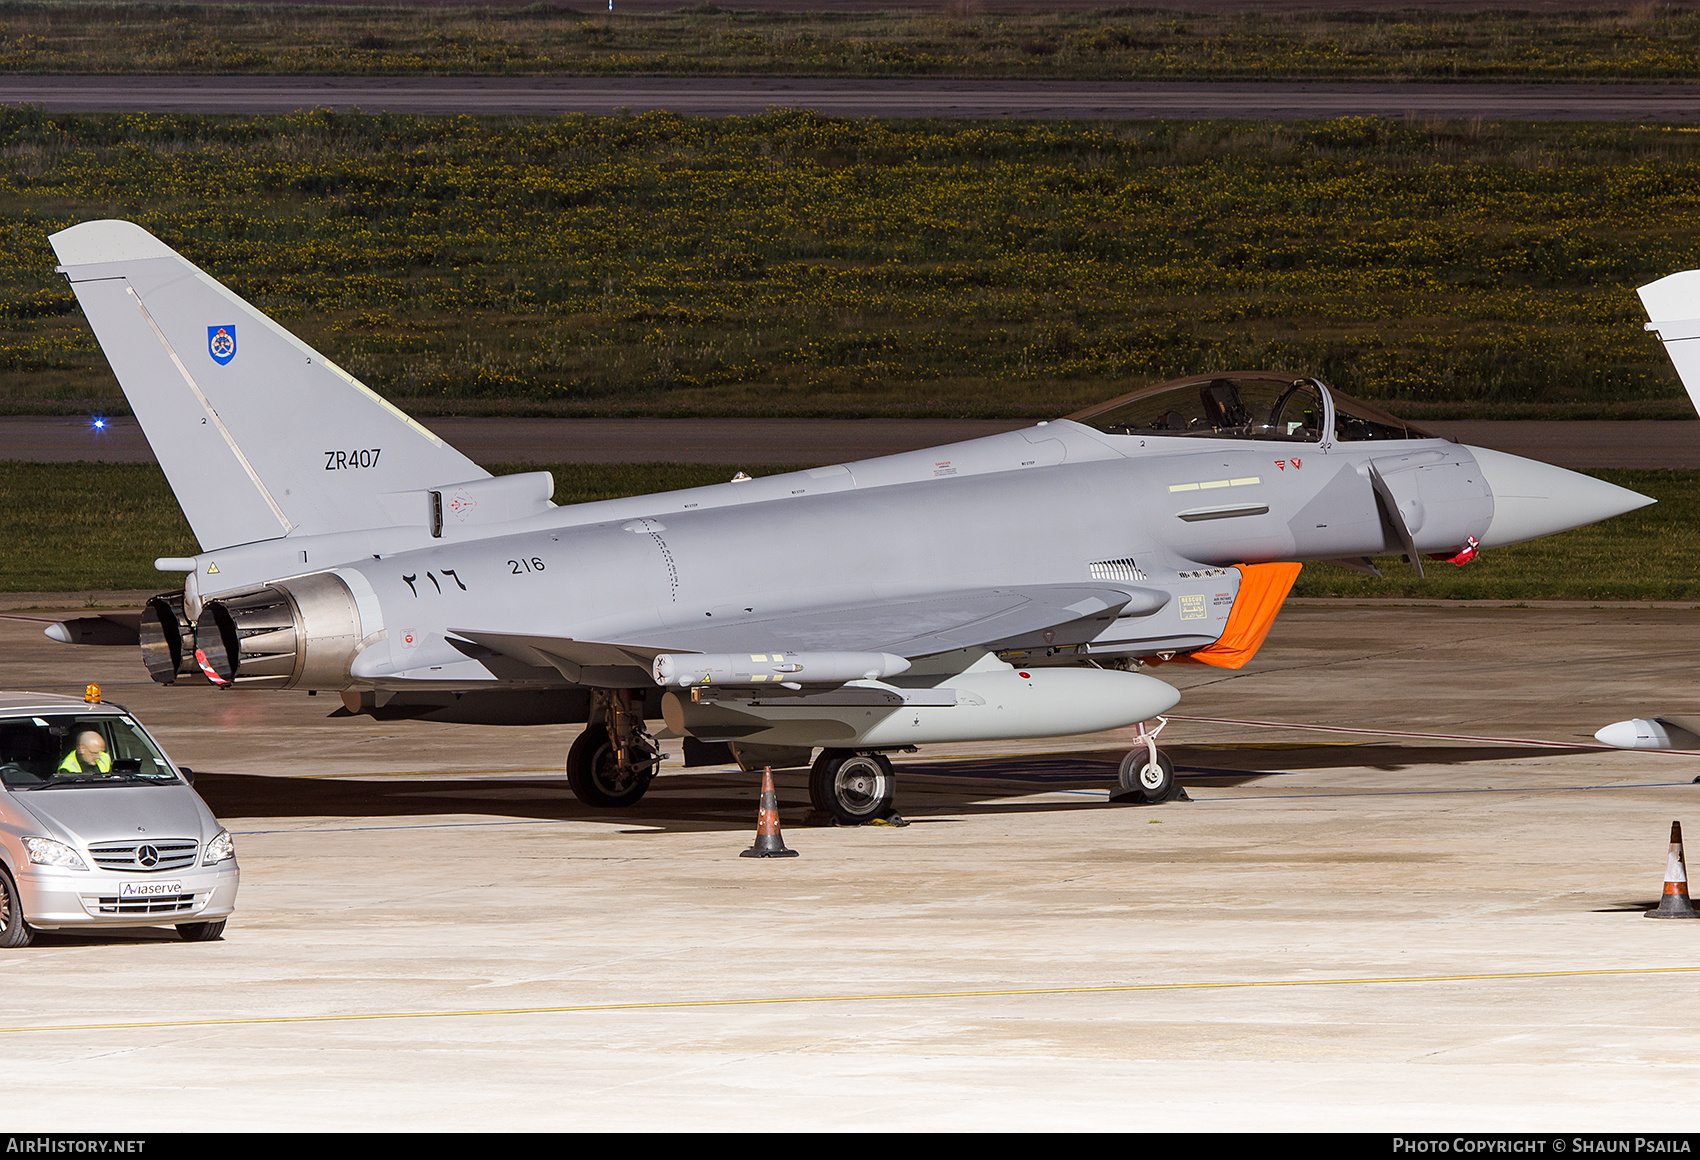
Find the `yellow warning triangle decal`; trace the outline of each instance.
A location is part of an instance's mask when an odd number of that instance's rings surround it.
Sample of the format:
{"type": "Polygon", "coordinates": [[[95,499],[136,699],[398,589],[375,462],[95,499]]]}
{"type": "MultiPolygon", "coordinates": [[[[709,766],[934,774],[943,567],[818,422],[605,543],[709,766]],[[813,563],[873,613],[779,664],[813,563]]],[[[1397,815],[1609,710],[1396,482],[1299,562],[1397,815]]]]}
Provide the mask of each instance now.
{"type": "Polygon", "coordinates": [[[219,572],[216,562],[209,562],[207,570],[207,574],[215,574],[219,572]]]}

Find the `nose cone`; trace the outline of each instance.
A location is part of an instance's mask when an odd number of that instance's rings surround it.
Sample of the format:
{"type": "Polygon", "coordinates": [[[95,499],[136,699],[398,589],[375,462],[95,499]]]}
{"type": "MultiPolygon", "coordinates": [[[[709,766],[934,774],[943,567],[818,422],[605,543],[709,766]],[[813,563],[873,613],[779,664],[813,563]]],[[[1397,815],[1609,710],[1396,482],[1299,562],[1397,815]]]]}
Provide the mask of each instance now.
{"type": "Polygon", "coordinates": [[[1481,547],[1495,547],[1525,541],[1591,524],[1654,503],[1651,498],[1591,477],[1536,461],[1492,450],[1469,447],[1493,496],[1494,511],[1489,527],[1480,539],[1481,547]]]}
{"type": "Polygon", "coordinates": [[[1625,749],[1650,748],[1670,748],[1660,742],[1664,739],[1658,735],[1662,733],[1652,721],[1643,719],[1632,719],[1607,725],[1595,733],[1595,739],[1604,744],[1625,749]]]}
{"type": "Polygon", "coordinates": [[[1649,719],[1635,719],[1613,723],[1596,732],[1595,738],[1602,743],[1623,749],[1693,749],[1700,746],[1700,737],[1689,730],[1661,718],[1649,719]]]}

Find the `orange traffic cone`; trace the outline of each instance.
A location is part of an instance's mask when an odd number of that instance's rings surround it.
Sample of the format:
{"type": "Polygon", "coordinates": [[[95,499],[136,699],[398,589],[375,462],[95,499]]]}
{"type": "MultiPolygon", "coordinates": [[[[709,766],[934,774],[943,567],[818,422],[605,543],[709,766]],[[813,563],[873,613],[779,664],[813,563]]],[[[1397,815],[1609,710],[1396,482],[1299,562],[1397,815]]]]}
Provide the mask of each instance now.
{"type": "Polygon", "coordinates": [[[754,844],[739,855],[743,857],[756,857],[761,858],[798,856],[798,852],[787,848],[783,841],[777,810],[777,798],[771,775],[771,767],[765,767],[758,811],[758,829],[754,844]]]}
{"type": "Polygon", "coordinates": [[[1662,897],[1658,908],[1645,912],[1645,917],[1662,919],[1691,918],[1699,917],[1692,904],[1688,892],[1680,822],[1672,821],[1666,876],[1662,897]]]}

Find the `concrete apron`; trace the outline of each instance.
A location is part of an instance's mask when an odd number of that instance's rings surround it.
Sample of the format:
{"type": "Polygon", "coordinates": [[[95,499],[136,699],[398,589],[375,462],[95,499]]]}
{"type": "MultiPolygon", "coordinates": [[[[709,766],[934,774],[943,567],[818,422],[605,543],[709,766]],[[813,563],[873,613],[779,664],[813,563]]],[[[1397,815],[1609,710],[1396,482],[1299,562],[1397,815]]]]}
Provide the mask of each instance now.
{"type": "Polygon", "coordinates": [[[1263,653],[1242,673],[1169,665],[1183,714],[1577,742],[1575,749],[1327,735],[1177,721],[1162,736],[1194,803],[1114,808],[1106,802],[1125,736],[955,747],[898,760],[904,828],[809,829],[803,773],[775,774],[790,860],[740,859],[754,836],[759,775],[669,765],[647,798],[628,812],[592,812],[570,797],[560,768],[575,728],[503,729],[326,719],[334,698],[151,685],[130,651],[54,645],[30,622],[0,619],[4,687],[79,692],[90,679],[141,716],[236,835],[243,889],[223,942],[181,944],[165,929],[113,936],[44,935],[30,949],[0,952],[0,1046],[9,1062],[8,1130],[749,1128],[1389,1129],[1661,1132],[1692,1126],[1700,1036],[1678,1005],[1700,980],[1700,924],[1641,921],[1660,895],[1670,821],[1700,817],[1694,758],[1582,749],[1600,724],[1694,706],[1699,612],[1687,609],[1305,606],[1287,610],[1263,653]]]}

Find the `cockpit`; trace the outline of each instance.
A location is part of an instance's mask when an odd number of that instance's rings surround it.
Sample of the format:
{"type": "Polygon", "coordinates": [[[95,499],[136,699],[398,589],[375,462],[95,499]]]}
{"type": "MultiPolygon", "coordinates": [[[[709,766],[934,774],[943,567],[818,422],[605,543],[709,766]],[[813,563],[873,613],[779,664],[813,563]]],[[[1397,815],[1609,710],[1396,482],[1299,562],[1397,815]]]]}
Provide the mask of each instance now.
{"type": "Polygon", "coordinates": [[[1234,372],[1193,376],[1155,385],[1070,415],[1070,419],[1111,435],[1154,436],[1266,440],[1288,442],[1320,442],[1327,430],[1337,442],[1434,438],[1431,434],[1366,403],[1333,391],[1318,380],[1264,372],[1234,372]]]}

